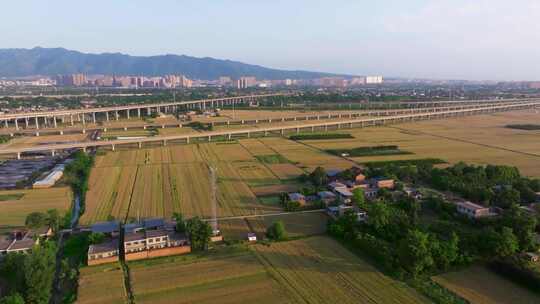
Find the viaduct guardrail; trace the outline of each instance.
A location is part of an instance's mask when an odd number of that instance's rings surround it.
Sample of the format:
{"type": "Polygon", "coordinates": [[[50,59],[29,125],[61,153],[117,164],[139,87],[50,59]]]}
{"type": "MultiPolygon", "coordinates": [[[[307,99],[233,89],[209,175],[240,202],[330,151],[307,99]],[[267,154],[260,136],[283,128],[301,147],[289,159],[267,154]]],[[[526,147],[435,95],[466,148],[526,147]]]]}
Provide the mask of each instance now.
{"type": "Polygon", "coordinates": [[[219,137],[223,139],[230,140],[235,136],[247,136],[248,138],[255,135],[266,136],[273,132],[282,135],[290,131],[298,133],[302,130],[307,130],[314,132],[317,130],[326,132],[331,128],[340,129],[345,128],[364,127],[397,123],[420,120],[443,118],[476,114],[482,114],[502,111],[506,111],[531,108],[540,106],[540,101],[503,105],[488,106],[470,109],[452,110],[436,112],[404,114],[400,115],[375,117],[376,118],[348,119],[331,122],[320,122],[309,124],[303,124],[288,126],[282,126],[221,131],[213,131],[196,134],[151,137],[139,139],[111,140],[74,143],[48,145],[20,148],[9,148],[0,150],[0,154],[16,154],[19,159],[22,153],[35,152],[50,152],[53,154],[58,151],[72,149],[80,149],[85,150],[89,148],[109,147],[114,151],[116,146],[135,145],[141,148],[146,143],[159,143],[165,145],[169,143],[189,143],[193,140],[206,140],[210,141],[219,137]]]}

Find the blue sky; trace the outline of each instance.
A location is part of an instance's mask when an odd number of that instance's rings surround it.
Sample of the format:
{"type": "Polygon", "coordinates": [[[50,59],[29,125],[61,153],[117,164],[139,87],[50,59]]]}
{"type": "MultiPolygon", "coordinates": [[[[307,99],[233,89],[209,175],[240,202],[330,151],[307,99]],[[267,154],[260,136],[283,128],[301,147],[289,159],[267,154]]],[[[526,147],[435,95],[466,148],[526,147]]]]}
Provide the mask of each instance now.
{"type": "Polygon", "coordinates": [[[463,79],[525,80],[540,80],[540,0],[370,0],[287,0],[208,0],[186,1],[95,0],[91,1],[44,0],[25,0],[21,1],[4,1],[0,20],[1,48],[62,47],[88,52],[120,52],[135,55],[152,55],[169,53],[230,59],[277,68],[310,70],[358,74],[381,74],[387,76],[463,79]]]}

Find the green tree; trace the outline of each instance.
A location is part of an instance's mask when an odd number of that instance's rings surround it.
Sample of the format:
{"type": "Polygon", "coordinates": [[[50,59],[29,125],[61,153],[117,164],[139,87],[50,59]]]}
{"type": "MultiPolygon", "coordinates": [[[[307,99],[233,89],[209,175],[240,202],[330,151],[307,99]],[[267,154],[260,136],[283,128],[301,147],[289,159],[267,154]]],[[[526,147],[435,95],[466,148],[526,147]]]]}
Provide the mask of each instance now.
{"type": "Polygon", "coordinates": [[[175,212],[174,214],[173,212],[173,218],[176,222],[176,231],[180,233],[184,233],[186,230],[186,224],[183,215],[180,213],[175,212]]]}
{"type": "Polygon", "coordinates": [[[44,304],[48,303],[50,298],[55,269],[55,259],[56,249],[54,243],[47,242],[41,246],[35,246],[30,254],[25,258],[23,266],[24,278],[26,290],[25,295],[26,303],[35,304],[44,304]]]}
{"type": "Polygon", "coordinates": [[[497,193],[494,199],[495,200],[494,202],[496,206],[503,208],[508,208],[513,205],[515,204],[519,204],[521,199],[520,198],[520,192],[514,189],[504,189],[497,193]]]}
{"type": "Polygon", "coordinates": [[[23,297],[18,293],[15,293],[8,296],[4,297],[0,299],[0,304],[25,304],[23,297]]]}
{"type": "Polygon", "coordinates": [[[479,246],[482,251],[484,255],[490,258],[499,257],[506,257],[511,255],[515,253],[519,249],[519,245],[518,240],[514,234],[511,228],[503,227],[499,233],[495,229],[491,228],[486,229],[482,234],[479,241],[479,246]]]}
{"type": "Polygon", "coordinates": [[[287,201],[285,204],[285,208],[284,206],[285,211],[290,212],[292,212],[300,210],[301,206],[300,202],[296,201],[287,201]]]}
{"type": "Polygon", "coordinates": [[[25,221],[25,224],[27,228],[34,229],[40,228],[46,225],[48,220],[47,215],[43,213],[39,212],[33,212],[29,214],[28,214],[25,221]]]}
{"type": "Polygon", "coordinates": [[[269,227],[268,228],[266,234],[268,238],[275,240],[285,240],[287,237],[287,233],[285,229],[285,227],[282,221],[276,221],[269,227]]]}
{"type": "Polygon", "coordinates": [[[0,264],[0,276],[4,279],[7,286],[7,292],[18,292],[22,294],[25,292],[24,285],[24,274],[21,270],[23,266],[26,255],[19,254],[15,253],[8,253],[4,258],[0,264]]]}
{"type": "Polygon", "coordinates": [[[430,239],[432,256],[436,265],[439,270],[446,270],[459,259],[459,239],[458,235],[454,232],[452,232],[450,238],[446,241],[440,241],[435,238],[431,240],[430,239]]]}
{"type": "Polygon", "coordinates": [[[89,244],[98,244],[102,243],[105,238],[105,235],[102,233],[92,233],[88,236],[88,240],[89,244]]]}
{"type": "Polygon", "coordinates": [[[59,214],[57,209],[51,209],[47,211],[47,223],[52,230],[56,233],[59,230],[60,226],[61,218],[59,214]]]}
{"type": "Polygon", "coordinates": [[[536,248],[535,234],[535,230],[537,223],[536,218],[525,213],[521,211],[517,205],[513,205],[505,214],[504,223],[505,226],[510,227],[517,238],[519,243],[519,248],[524,251],[533,250],[536,248]]]}
{"type": "Polygon", "coordinates": [[[186,221],[186,230],[190,238],[191,246],[194,251],[207,250],[210,239],[213,233],[212,229],[208,223],[203,221],[199,217],[195,217],[186,221]]]}
{"type": "Polygon", "coordinates": [[[320,167],[317,167],[309,176],[310,180],[316,187],[320,187],[325,185],[328,181],[327,174],[324,168],[320,167]]]}
{"type": "Polygon", "coordinates": [[[377,201],[369,205],[368,215],[369,214],[368,220],[368,224],[374,228],[374,230],[380,230],[389,224],[390,220],[391,213],[389,207],[385,203],[380,201],[377,201]]]}
{"type": "Polygon", "coordinates": [[[410,230],[405,237],[399,243],[397,252],[400,265],[402,267],[414,276],[416,276],[431,268],[434,263],[430,250],[429,235],[418,230],[410,230]]]}
{"type": "Polygon", "coordinates": [[[364,190],[361,188],[357,188],[352,191],[353,195],[352,200],[352,202],[361,209],[364,209],[365,207],[365,197],[364,190]]]}
{"type": "Polygon", "coordinates": [[[496,248],[495,252],[496,252],[498,256],[502,257],[509,256],[513,254],[518,251],[519,247],[518,239],[513,232],[511,228],[503,227],[500,234],[499,240],[499,244],[496,248]]]}

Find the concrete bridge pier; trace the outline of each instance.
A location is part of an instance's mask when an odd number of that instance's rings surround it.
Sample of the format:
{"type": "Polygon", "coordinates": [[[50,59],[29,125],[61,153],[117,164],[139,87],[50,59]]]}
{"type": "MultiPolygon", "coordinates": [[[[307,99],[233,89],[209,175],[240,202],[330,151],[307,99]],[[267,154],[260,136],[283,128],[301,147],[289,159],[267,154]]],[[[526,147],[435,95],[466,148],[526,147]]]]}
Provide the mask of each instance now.
{"type": "Polygon", "coordinates": [[[57,128],[58,127],[57,123],[56,116],[53,116],[53,122],[54,128],[57,128]]]}
{"type": "Polygon", "coordinates": [[[92,114],[93,123],[96,124],[96,114],[94,111],[92,114]]]}
{"type": "Polygon", "coordinates": [[[72,114],[70,114],[70,122],[71,126],[74,126],[74,119],[72,114]]]}
{"type": "Polygon", "coordinates": [[[39,129],[39,120],[37,116],[35,118],[36,129],[39,129]]]}
{"type": "Polygon", "coordinates": [[[18,121],[16,117],[14,121],[15,122],[15,126],[16,130],[19,130],[18,121]]]}
{"type": "Polygon", "coordinates": [[[28,117],[25,117],[25,128],[28,129],[29,127],[29,122],[28,117]]]}
{"type": "Polygon", "coordinates": [[[107,112],[105,112],[106,116],[106,121],[107,121],[111,120],[109,118],[109,113],[107,112]]]}

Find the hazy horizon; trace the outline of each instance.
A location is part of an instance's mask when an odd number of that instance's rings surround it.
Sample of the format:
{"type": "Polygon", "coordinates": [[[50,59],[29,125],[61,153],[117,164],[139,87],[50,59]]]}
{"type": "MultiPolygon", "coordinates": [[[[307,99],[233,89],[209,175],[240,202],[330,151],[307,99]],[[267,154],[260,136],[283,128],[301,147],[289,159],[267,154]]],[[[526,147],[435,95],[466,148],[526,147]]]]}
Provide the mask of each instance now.
{"type": "Polygon", "coordinates": [[[35,0],[21,2],[7,2],[3,6],[6,13],[1,22],[4,36],[1,48],[61,47],[87,53],[122,53],[137,56],[172,54],[226,59],[278,69],[314,71],[358,75],[383,75],[387,77],[475,80],[540,80],[540,68],[532,64],[540,58],[540,3],[530,0],[507,1],[497,0],[468,1],[464,0],[412,0],[405,3],[395,0],[387,0],[375,2],[342,0],[338,1],[277,0],[270,3],[246,0],[212,1],[180,1],[164,0],[156,4],[139,0],[110,2],[97,0],[90,5],[64,0],[47,3],[35,0]]]}

